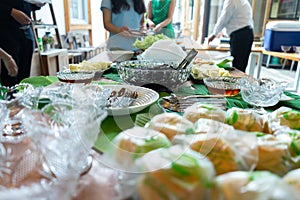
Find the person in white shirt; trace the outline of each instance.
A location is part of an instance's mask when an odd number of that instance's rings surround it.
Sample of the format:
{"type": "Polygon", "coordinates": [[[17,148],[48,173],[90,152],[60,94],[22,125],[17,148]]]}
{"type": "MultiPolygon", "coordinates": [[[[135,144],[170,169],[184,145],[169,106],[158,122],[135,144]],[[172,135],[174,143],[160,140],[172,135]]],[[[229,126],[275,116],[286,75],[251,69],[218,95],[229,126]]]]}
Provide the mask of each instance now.
{"type": "Polygon", "coordinates": [[[230,51],[233,58],[233,67],[245,72],[254,38],[253,29],[253,24],[252,9],[250,4],[248,0],[225,0],[221,13],[220,17],[219,17],[215,26],[212,34],[208,38],[209,43],[214,40],[217,35],[221,32],[224,27],[228,36],[230,36],[230,51]]]}

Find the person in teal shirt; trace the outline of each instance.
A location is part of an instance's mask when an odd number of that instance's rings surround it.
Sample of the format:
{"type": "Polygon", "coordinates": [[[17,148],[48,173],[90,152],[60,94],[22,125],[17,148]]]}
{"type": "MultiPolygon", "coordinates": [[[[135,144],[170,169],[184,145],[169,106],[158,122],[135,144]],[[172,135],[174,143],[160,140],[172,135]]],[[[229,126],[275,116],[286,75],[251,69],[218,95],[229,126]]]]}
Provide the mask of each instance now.
{"type": "Polygon", "coordinates": [[[169,37],[170,38],[175,38],[175,33],[172,24],[172,20],[175,8],[175,4],[176,4],[175,0],[150,0],[148,4],[147,18],[147,22],[149,26],[150,29],[157,33],[162,33],[169,37]]]}
{"type": "Polygon", "coordinates": [[[103,15],[103,21],[104,27],[109,33],[109,38],[107,42],[107,48],[110,50],[133,50],[134,48],[132,45],[136,39],[130,32],[130,30],[139,30],[143,28],[144,22],[144,13],[146,13],[146,7],[143,0],[102,0],[101,8],[103,15]]]}

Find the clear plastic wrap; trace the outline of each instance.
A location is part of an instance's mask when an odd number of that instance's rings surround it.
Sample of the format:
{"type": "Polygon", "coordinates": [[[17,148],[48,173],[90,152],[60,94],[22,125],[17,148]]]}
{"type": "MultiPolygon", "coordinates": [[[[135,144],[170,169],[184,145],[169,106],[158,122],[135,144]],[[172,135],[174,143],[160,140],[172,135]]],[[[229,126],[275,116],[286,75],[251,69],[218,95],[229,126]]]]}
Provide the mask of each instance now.
{"type": "Polygon", "coordinates": [[[274,132],[279,129],[282,127],[280,126],[285,126],[291,128],[291,129],[300,130],[300,112],[287,107],[281,107],[269,114],[268,121],[268,127],[270,131],[270,132],[274,132]]]}
{"type": "Polygon", "coordinates": [[[294,168],[294,162],[291,155],[289,148],[289,143],[286,141],[277,138],[273,135],[268,134],[257,138],[258,140],[257,146],[258,144],[259,159],[256,168],[256,170],[267,170],[281,176],[285,174],[289,171],[294,168]]]}
{"type": "Polygon", "coordinates": [[[294,170],[293,170],[287,173],[283,178],[283,179],[287,184],[291,186],[294,196],[296,200],[300,200],[300,169],[296,169],[294,170]]]}
{"type": "Polygon", "coordinates": [[[120,133],[113,139],[109,148],[104,154],[104,158],[103,162],[107,165],[114,168],[118,170],[129,172],[136,172],[136,169],[134,165],[134,161],[138,158],[151,151],[158,148],[168,147],[172,144],[167,137],[163,134],[155,130],[145,128],[136,126],[132,128],[125,130],[120,133]]]}
{"type": "Polygon", "coordinates": [[[226,112],[224,111],[220,108],[213,105],[207,104],[196,103],[186,109],[185,110],[183,116],[189,120],[194,123],[195,122],[199,119],[201,118],[205,118],[221,122],[225,123],[226,119],[226,112]]]}
{"type": "Polygon", "coordinates": [[[141,199],[146,200],[154,199],[158,200],[163,199],[186,199],[190,200],[203,199],[210,199],[210,189],[215,173],[212,163],[202,155],[181,145],[176,145],[169,148],[163,148],[152,151],[144,155],[144,156],[137,160],[137,164],[144,173],[140,177],[138,185],[138,192],[141,199]]]}
{"type": "Polygon", "coordinates": [[[291,188],[279,177],[276,175],[266,171],[259,171],[251,172],[239,171],[224,174],[219,176],[215,179],[214,190],[214,200],[231,200],[235,199],[250,200],[265,200],[270,199],[287,200],[285,199],[294,200],[291,188]]]}
{"type": "Polygon", "coordinates": [[[157,115],[152,118],[149,123],[146,124],[145,127],[155,130],[156,130],[164,134],[171,140],[175,135],[182,134],[190,134],[193,129],[193,123],[176,113],[164,113],[157,115]]]}
{"type": "Polygon", "coordinates": [[[219,134],[227,132],[231,132],[234,130],[233,126],[225,124],[221,122],[209,119],[203,118],[202,118],[198,120],[194,123],[194,127],[193,129],[194,133],[199,134],[212,133],[219,134]]]}
{"type": "Polygon", "coordinates": [[[264,132],[265,124],[265,117],[256,113],[255,111],[238,108],[235,107],[228,109],[226,113],[226,123],[231,125],[236,129],[245,131],[256,132],[254,131],[260,132],[264,132]]]}
{"type": "Polygon", "coordinates": [[[289,162],[290,161],[293,168],[300,168],[300,131],[294,130],[287,127],[282,126],[281,129],[280,129],[275,132],[274,133],[274,137],[275,135],[276,139],[288,145],[288,147],[290,154],[291,157],[288,157],[289,162]]]}
{"type": "Polygon", "coordinates": [[[257,143],[255,135],[251,133],[233,130],[234,131],[228,132],[210,133],[206,134],[186,135],[179,135],[174,137],[173,143],[177,144],[181,144],[189,147],[193,150],[198,152],[207,157],[214,165],[217,174],[222,174],[228,172],[240,170],[250,171],[254,169],[257,163],[258,159],[258,153],[256,143],[257,143]]]}

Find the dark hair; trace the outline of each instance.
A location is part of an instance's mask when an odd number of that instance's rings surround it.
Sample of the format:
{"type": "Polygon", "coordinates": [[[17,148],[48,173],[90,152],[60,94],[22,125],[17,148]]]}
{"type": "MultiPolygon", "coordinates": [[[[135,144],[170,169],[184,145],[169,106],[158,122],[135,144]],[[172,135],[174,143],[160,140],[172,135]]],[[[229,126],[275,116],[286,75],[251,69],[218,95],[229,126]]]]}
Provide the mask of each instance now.
{"type": "MultiPolygon", "coordinates": [[[[127,0],[111,0],[112,4],[112,12],[115,13],[120,13],[122,9],[128,10],[130,9],[130,5],[128,4],[127,0]]],[[[134,5],[134,9],[137,13],[142,14],[146,12],[146,8],[144,2],[144,0],[133,0],[134,5]]]]}

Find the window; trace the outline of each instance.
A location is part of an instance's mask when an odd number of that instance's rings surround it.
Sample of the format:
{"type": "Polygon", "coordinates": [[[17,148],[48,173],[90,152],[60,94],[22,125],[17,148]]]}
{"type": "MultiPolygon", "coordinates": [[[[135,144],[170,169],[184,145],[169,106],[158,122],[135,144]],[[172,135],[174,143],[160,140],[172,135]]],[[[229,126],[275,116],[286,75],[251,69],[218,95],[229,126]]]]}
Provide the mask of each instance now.
{"type": "Polygon", "coordinates": [[[71,0],[70,3],[70,10],[71,24],[87,24],[88,22],[88,12],[87,1],[85,0],[71,0]]]}
{"type": "Polygon", "coordinates": [[[285,19],[294,20],[299,18],[300,16],[300,0],[272,0],[271,7],[270,15],[270,19],[285,19]]]}
{"type": "Polygon", "coordinates": [[[92,45],[92,33],[91,6],[91,0],[64,0],[65,16],[66,16],[65,20],[66,32],[68,36],[70,35],[83,34],[88,35],[88,36],[90,40],[90,45],[92,45]]]}

